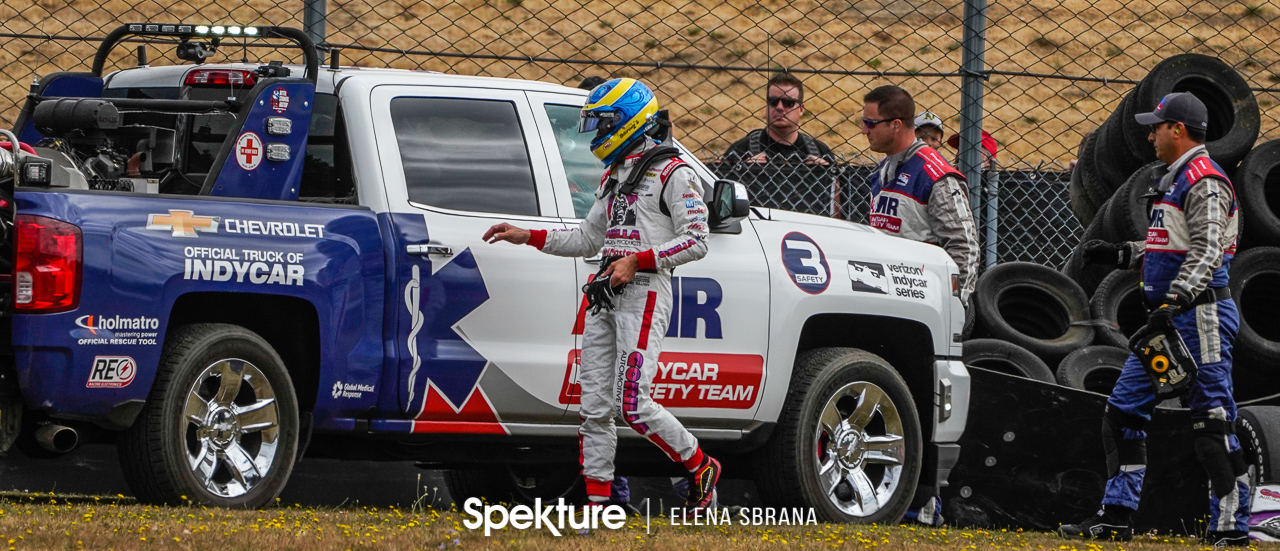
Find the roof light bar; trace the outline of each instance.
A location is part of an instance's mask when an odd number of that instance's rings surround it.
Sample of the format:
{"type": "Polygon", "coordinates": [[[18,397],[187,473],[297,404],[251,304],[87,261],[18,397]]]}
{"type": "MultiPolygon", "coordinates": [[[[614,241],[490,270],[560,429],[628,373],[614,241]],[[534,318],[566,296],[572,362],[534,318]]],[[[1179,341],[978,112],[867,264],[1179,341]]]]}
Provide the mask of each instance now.
{"type": "Polygon", "coordinates": [[[159,24],[151,23],[127,24],[129,32],[133,34],[164,35],[176,35],[180,36],[199,35],[259,36],[262,32],[256,27],[233,25],[226,26],[221,25],[159,24]]]}

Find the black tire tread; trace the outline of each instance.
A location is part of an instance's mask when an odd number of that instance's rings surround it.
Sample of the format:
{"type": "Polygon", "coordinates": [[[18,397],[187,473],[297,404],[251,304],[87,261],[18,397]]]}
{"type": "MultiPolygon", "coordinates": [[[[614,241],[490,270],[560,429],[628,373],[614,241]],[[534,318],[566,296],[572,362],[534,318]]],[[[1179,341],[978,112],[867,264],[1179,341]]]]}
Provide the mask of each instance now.
{"type": "Polygon", "coordinates": [[[1130,353],[1126,350],[1108,346],[1089,346],[1077,350],[1066,356],[1059,365],[1056,374],[1056,380],[1059,385],[1080,390],[1086,390],[1084,379],[1088,373],[1100,367],[1107,368],[1115,367],[1118,375],[1130,353]]]}
{"type": "MultiPolygon", "coordinates": [[[[799,416],[814,382],[819,378],[830,363],[838,359],[851,357],[854,361],[876,363],[884,366],[900,386],[910,392],[905,380],[889,363],[879,356],[863,350],[850,348],[817,348],[798,354],[782,412],[770,440],[759,452],[763,460],[758,462],[755,477],[757,489],[767,504],[774,507],[807,507],[800,484],[788,484],[788,476],[779,473],[800,473],[795,443],[799,442],[799,416]]],[[[913,466],[903,466],[908,470],[903,483],[909,485],[899,489],[906,498],[903,506],[888,523],[898,523],[915,493],[921,470],[920,461],[913,466]]],[[[917,436],[921,435],[918,415],[914,402],[900,405],[903,423],[915,423],[917,436]]],[[[923,457],[917,452],[917,460],[923,457]]]]}
{"type": "Polygon", "coordinates": [[[1264,375],[1272,388],[1258,390],[1269,393],[1277,391],[1274,378],[1276,360],[1280,358],[1280,342],[1270,340],[1262,335],[1250,325],[1243,306],[1239,304],[1245,296],[1246,277],[1258,272],[1275,272],[1280,269],[1280,247],[1253,247],[1236,255],[1232,262],[1229,281],[1232,295],[1240,307],[1240,326],[1234,345],[1234,351],[1238,360],[1235,370],[1238,374],[1243,369],[1257,373],[1241,373],[1251,380],[1250,375],[1264,375]]]}
{"type": "Polygon", "coordinates": [[[1119,297],[1128,292],[1141,292],[1137,285],[1141,278],[1138,273],[1128,270],[1116,270],[1108,274],[1098,286],[1090,300],[1090,309],[1093,319],[1098,323],[1095,344],[1127,349],[1129,336],[1124,334],[1118,323],[1119,297]]]}
{"type": "Polygon", "coordinates": [[[1263,483],[1280,481],[1280,406],[1253,405],[1240,407],[1238,416],[1237,433],[1242,441],[1248,439],[1252,441],[1250,446],[1257,452],[1256,464],[1261,468],[1257,482],[1263,483]],[[1252,431],[1243,430],[1251,427],[1252,431]]]}
{"type": "Polygon", "coordinates": [[[1246,214],[1242,220],[1242,243],[1249,246],[1280,246],[1280,205],[1273,205],[1268,202],[1266,192],[1267,175],[1280,164],[1280,140],[1270,140],[1253,149],[1244,158],[1233,176],[1233,184],[1239,208],[1246,214]]]}
{"type": "MultiPolygon", "coordinates": [[[[248,339],[263,347],[283,367],[284,363],[269,343],[253,332],[236,325],[209,323],[181,326],[167,334],[153,385],[146,405],[133,426],[122,432],[117,441],[117,447],[124,478],[137,499],[141,502],[159,504],[176,504],[184,502],[184,493],[173,481],[179,477],[165,459],[161,433],[164,424],[163,409],[160,400],[174,383],[180,363],[204,341],[214,339],[220,332],[222,337],[233,336],[248,339]]],[[[277,399],[290,398],[297,408],[291,385],[289,389],[276,389],[277,399]]],[[[297,444],[295,440],[292,452],[285,454],[286,468],[291,471],[297,444]]],[[[287,479],[289,471],[282,474],[287,479]]]]}
{"type": "Polygon", "coordinates": [[[973,366],[982,367],[978,362],[992,359],[1003,360],[1018,367],[1022,377],[1049,383],[1054,383],[1054,375],[1050,367],[1034,354],[1022,347],[1006,341],[995,339],[973,339],[964,341],[962,358],[966,366],[973,366]]]}
{"type": "MultiPolygon", "coordinates": [[[[783,408],[770,441],[780,439],[787,442],[795,442],[799,426],[795,419],[800,415],[799,410],[805,395],[823,368],[813,360],[829,354],[838,355],[831,349],[820,348],[806,351],[797,356],[791,382],[783,408]]],[[[774,475],[778,472],[776,468],[788,469],[781,472],[797,472],[799,467],[796,463],[794,455],[787,453],[784,447],[767,445],[764,449],[765,459],[763,464],[772,466],[765,472],[757,473],[757,490],[776,507],[793,507],[806,506],[798,486],[786,484],[782,478],[774,475]]]]}
{"type": "MultiPolygon", "coordinates": [[[[1023,347],[1040,357],[1049,365],[1057,364],[1067,353],[1092,342],[1095,336],[1094,328],[1088,324],[1090,320],[1088,298],[1084,290],[1069,277],[1050,268],[1030,262],[1006,262],[989,269],[979,278],[974,295],[974,303],[978,317],[974,336],[1006,340],[1023,347]],[[1055,299],[1055,305],[1028,302],[1017,305],[1048,313],[1061,306],[1066,312],[1065,333],[1053,338],[1039,338],[1023,333],[999,309],[1002,295],[1015,286],[1035,289],[1043,295],[1055,299]]],[[[1025,315],[1022,320],[1031,323],[1025,315]]],[[[1079,253],[1073,260],[1079,261],[1079,253]]],[[[1025,314],[1026,310],[1016,310],[1025,314]]]]}

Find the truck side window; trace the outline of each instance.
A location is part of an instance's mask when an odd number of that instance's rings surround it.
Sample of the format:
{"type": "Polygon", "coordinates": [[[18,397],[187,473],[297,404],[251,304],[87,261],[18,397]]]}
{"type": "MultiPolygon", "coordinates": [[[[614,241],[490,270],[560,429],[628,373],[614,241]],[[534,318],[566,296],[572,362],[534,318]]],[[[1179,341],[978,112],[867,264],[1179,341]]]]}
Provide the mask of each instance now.
{"type": "Polygon", "coordinates": [[[348,204],[357,204],[349,147],[343,119],[336,96],[329,94],[316,94],[306,149],[298,200],[313,202],[326,202],[348,204]]]}
{"type": "Polygon", "coordinates": [[[508,101],[470,99],[401,97],[391,101],[391,111],[410,200],[437,207],[466,211],[522,215],[538,215],[539,211],[531,162],[515,105],[508,101]]]}
{"type": "Polygon", "coordinates": [[[545,109],[552,126],[572,198],[576,218],[585,218],[595,201],[595,192],[599,186],[604,170],[602,163],[590,152],[590,144],[595,133],[578,133],[579,118],[581,110],[581,106],[545,104],[545,109]]]}

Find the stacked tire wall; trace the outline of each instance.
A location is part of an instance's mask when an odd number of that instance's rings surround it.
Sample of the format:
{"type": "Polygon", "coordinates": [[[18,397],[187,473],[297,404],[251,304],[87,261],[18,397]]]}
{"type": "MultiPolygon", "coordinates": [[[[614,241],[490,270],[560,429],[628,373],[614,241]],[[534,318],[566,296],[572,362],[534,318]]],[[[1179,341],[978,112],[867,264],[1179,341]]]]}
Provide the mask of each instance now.
{"type": "Polygon", "coordinates": [[[1090,297],[1090,314],[1096,329],[1096,345],[1122,347],[1146,319],[1138,273],[1085,264],[1082,252],[1083,244],[1095,239],[1113,243],[1145,240],[1148,198],[1165,168],[1147,138],[1150,129],[1135,122],[1134,114],[1153,111],[1162,96],[1172,92],[1191,92],[1205,103],[1210,117],[1206,144],[1210,157],[1230,175],[1239,207],[1240,237],[1230,271],[1232,295],[1240,311],[1240,322],[1232,356],[1236,399],[1245,400],[1280,393],[1280,303],[1280,139],[1254,145],[1261,129],[1258,105],[1245,81],[1229,66],[1214,58],[1193,53],[1170,57],[1154,67],[1101,126],[1082,140],[1077,164],[1069,185],[1071,207],[1085,228],[1078,246],[1061,270],[1090,297]]]}

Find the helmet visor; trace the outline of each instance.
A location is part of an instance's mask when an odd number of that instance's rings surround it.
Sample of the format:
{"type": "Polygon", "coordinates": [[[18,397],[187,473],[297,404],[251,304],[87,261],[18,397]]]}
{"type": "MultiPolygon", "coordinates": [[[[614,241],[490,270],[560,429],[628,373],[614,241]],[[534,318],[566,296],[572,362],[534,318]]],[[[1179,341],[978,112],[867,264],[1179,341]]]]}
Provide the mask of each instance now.
{"type": "Polygon", "coordinates": [[[613,111],[582,111],[580,120],[579,133],[594,132],[592,131],[606,132],[611,129],[618,121],[620,117],[620,113],[613,111]]]}

